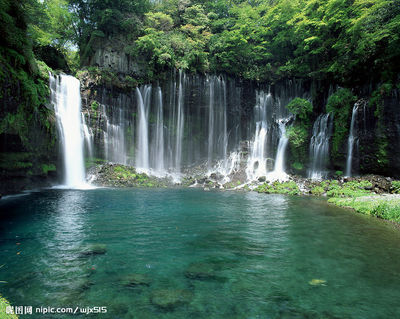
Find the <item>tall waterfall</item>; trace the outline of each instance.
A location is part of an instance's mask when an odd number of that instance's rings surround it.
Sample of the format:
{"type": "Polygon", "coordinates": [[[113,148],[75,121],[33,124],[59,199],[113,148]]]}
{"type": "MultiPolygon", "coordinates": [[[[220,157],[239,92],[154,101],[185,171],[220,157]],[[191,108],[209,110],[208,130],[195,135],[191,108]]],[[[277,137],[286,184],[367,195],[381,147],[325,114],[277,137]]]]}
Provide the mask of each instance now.
{"type": "Polygon", "coordinates": [[[279,143],[278,145],[274,168],[273,172],[266,176],[272,180],[278,180],[283,181],[289,179],[285,171],[285,155],[288,142],[288,138],[286,134],[286,126],[290,118],[280,119],[278,122],[280,133],[279,143]]]}
{"type": "Polygon", "coordinates": [[[81,114],[81,106],[80,83],[77,79],[71,76],[63,75],[56,76],[50,75],[51,101],[54,106],[57,120],[57,124],[60,134],[63,150],[63,159],[65,171],[65,186],[72,188],[79,188],[86,187],[84,161],[84,145],[83,124],[81,114]]]}
{"type": "Polygon", "coordinates": [[[251,154],[248,160],[247,169],[247,175],[249,179],[253,180],[259,177],[267,175],[267,144],[268,124],[267,112],[273,102],[272,97],[270,93],[265,94],[263,91],[257,93],[257,102],[255,107],[256,127],[254,138],[251,148],[251,154]]]}
{"type": "Polygon", "coordinates": [[[332,116],[329,112],[328,114],[322,114],[318,117],[314,123],[313,127],[313,131],[310,143],[310,158],[312,162],[311,167],[308,174],[310,178],[314,180],[318,180],[323,178],[327,176],[327,165],[329,157],[329,142],[331,137],[332,131],[332,116]]]}
{"type": "Polygon", "coordinates": [[[290,120],[291,116],[285,107],[290,99],[288,96],[273,96],[270,92],[266,93],[262,91],[258,91],[256,97],[256,104],[254,109],[255,115],[255,132],[253,140],[251,144],[251,152],[247,162],[247,167],[246,172],[248,180],[254,180],[261,177],[265,177],[270,180],[286,180],[288,176],[285,172],[285,156],[288,143],[288,138],[286,134],[286,126],[290,120]],[[273,159],[275,154],[275,162],[273,170],[271,166],[273,159]]]}
{"type": "Polygon", "coordinates": [[[176,133],[175,156],[175,169],[178,174],[181,170],[182,150],[183,135],[184,127],[184,84],[186,75],[180,69],[179,73],[179,77],[178,100],[176,114],[177,114],[176,127],[176,133]]]}
{"type": "Polygon", "coordinates": [[[345,176],[346,176],[350,177],[352,173],[353,155],[354,150],[354,146],[357,145],[357,140],[354,134],[354,130],[356,119],[359,104],[355,103],[353,108],[351,122],[350,131],[348,139],[348,149],[347,154],[346,167],[345,176]]]}
{"type": "Polygon", "coordinates": [[[156,127],[153,139],[151,145],[152,145],[151,156],[151,165],[154,169],[154,173],[158,175],[162,175],[165,173],[164,160],[164,128],[163,113],[163,109],[162,92],[160,87],[157,87],[156,106],[156,127]]]}
{"type": "Polygon", "coordinates": [[[151,91],[152,87],[150,85],[146,85],[141,93],[137,87],[138,119],[137,132],[138,142],[137,142],[136,167],[144,172],[148,172],[149,168],[149,150],[148,127],[148,119],[151,97],[151,91]]]}

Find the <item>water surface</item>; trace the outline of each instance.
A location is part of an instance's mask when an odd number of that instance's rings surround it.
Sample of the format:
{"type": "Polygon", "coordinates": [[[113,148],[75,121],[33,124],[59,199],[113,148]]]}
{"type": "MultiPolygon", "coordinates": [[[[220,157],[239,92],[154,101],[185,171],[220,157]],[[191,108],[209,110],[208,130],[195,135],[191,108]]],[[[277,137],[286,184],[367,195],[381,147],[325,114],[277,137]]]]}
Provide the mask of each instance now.
{"type": "MultiPolygon", "coordinates": [[[[0,270],[0,279],[9,283],[0,285],[0,292],[15,305],[66,307],[107,306],[107,314],[91,315],[97,318],[320,318],[386,319],[399,317],[400,312],[400,232],[393,226],[375,219],[330,206],[323,201],[306,197],[229,192],[205,192],[194,189],[97,189],[93,190],[50,190],[0,201],[0,265],[5,264],[0,270]],[[91,255],[86,252],[94,245],[106,248],[106,254],[91,255]],[[140,282],[127,285],[127,278],[146,278],[140,282]]],[[[69,318],[72,316],[34,315],[29,318],[69,318]]]]}

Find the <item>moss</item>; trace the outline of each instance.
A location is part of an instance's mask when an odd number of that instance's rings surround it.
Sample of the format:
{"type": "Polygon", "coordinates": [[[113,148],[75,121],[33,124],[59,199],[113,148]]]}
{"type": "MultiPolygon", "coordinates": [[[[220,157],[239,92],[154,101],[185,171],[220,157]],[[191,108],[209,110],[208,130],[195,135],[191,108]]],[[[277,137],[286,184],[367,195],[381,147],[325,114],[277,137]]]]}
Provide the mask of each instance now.
{"type": "Polygon", "coordinates": [[[325,189],[321,186],[316,186],[311,189],[311,194],[318,196],[320,196],[324,194],[325,193],[325,189]]]}
{"type": "Polygon", "coordinates": [[[18,319],[18,316],[14,314],[7,314],[6,312],[6,308],[10,306],[11,306],[9,302],[4,298],[0,295],[0,318],[3,319],[18,319]]]}
{"type": "Polygon", "coordinates": [[[42,164],[42,170],[45,175],[49,174],[47,173],[51,171],[56,171],[56,166],[53,164],[42,164]]]}
{"type": "Polygon", "coordinates": [[[0,153],[0,169],[7,170],[16,170],[30,168],[33,166],[32,159],[34,155],[33,153],[27,152],[2,152],[4,153],[0,153]]]}
{"type": "Polygon", "coordinates": [[[372,93],[369,102],[369,106],[375,108],[374,115],[377,119],[376,134],[375,133],[376,138],[375,142],[376,146],[376,150],[375,154],[377,163],[379,168],[384,170],[388,168],[389,161],[388,154],[388,149],[389,143],[385,131],[384,104],[384,98],[388,96],[391,92],[394,86],[390,83],[384,83],[377,89],[372,93]]]}
{"type": "Polygon", "coordinates": [[[300,163],[306,163],[308,159],[309,134],[308,127],[302,123],[295,123],[292,127],[288,128],[287,133],[289,140],[290,153],[291,155],[290,160],[294,169],[299,171],[303,170],[303,165],[300,163]]]}
{"type": "Polygon", "coordinates": [[[284,182],[283,183],[276,181],[271,184],[267,183],[263,183],[265,184],[259,186],[254,190],[258,192],[258,193],[279,194],[299,195],[300,194],[300,190],[298,186],[294,181],[284,182]]]}
{"type": "Polygon", "coordinates": [[[49,81],[49,75],[50,73],[53,74],[55,73],[53,69],[48,66],[45,62],[38,60],[36,60],[36,63],[38,67],[38,73],[41,78],[46,81],[49,81]]]}
{"type": "Polygon", "coordinates": [[[367,189],[372,187],[371,182],[367,181],[362,181],[360,182],[356,181],[352,181],[345,183],[341,185],[335,181],[330,182],[325,188],[327,191],[327,196],[332,197],[356,197],[369,195],[372,193],[367,189]]]}
{"type": "Polygon", "coordinates": [[[355,97],[349,89],[342,88],[337,91],[330,96],[327,103],[326,107],[326,111],[334,114],[334,129],[333,133],[332,140],[331,156],[334,161],[340,159],[340,153],[339,155],[340,147],[344,144],[349,132],[349,128],[350,124],[352,107],[358,97],[355,97]]]}
{"type": "Polygon", "coordinates": [[[91,104],[91,108],[93,111],[97,111],[99,106],[99,103],[97,101],[93,101],[91,104]]]}
{"type": "Polygon", "coordinates": [[[392,181],[391,186],[391,192],[396,194],[400,194],[400,181],[392,181]]]}

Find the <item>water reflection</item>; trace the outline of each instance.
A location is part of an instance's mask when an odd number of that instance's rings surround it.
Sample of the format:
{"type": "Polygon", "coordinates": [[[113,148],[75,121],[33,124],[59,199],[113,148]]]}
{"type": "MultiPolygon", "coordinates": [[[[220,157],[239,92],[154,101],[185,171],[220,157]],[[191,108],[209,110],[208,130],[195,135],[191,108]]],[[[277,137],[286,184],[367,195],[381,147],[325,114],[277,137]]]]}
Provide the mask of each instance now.
{"type": "Polygon", "coordinates": [[[45,257],[38,261],[38,268],[47,270],[42,282],[52,294],[62,300],[70,296],[76,297],[82,287],[89,284],[86,280],[90,266],[87,260],[81,258],[81,253],[84,248],[84,241],[90,231],[89,226],[86,221],[86,205],[85,192],[76,190],[59,192],[59,196],[52,206],[52,210],[49,217],[46,221],[46,229],[48,234],[42,243],[46,252],[45,257]]]}

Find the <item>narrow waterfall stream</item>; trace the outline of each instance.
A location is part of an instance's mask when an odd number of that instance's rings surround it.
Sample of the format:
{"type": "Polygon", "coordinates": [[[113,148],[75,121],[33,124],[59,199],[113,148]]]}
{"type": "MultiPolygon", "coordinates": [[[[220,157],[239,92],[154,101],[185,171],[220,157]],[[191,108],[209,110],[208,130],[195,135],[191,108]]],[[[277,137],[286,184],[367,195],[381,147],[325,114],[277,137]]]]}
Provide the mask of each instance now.
{"type": "Polygon", "coordinates": [[[357,138],[354,133],[354,131],[356,119],[358,108],[359,105],[356,103],[353,108],[351,122],[350,131],[348,139],[348,147],[346,165],[345,176],[349,177],[352,176],[352,169],[353,159],[354,147],[357,146],[357,138]]]}
{"type": "Polygon", "coordinates": [[[287,119],[282,119],[278,120],[280,134],[276,157],[275,160],[274,170],[271,173],[267,174],[267,179],[271,180],[275,180],[284,181],[288,179],[288,176],[285,171],[285,162],[286,158],[285,155],[288,142],[288,138],[286,134],[286,126],[290,118],[285,118],[287,119]]]}
{"type": "Polygon", "coordinates": [[[54,76],[50,74],[51,101],[54,106],[63,150],[63,161],[65,172],[65,176],[64,183],[67,188],[87,188],[85,176],[84,157],[84,129],[81,112],[81,103],[80,84],[79,80],[71,76],[65,75],[54,76]]]}
{"type": "Polygon", "coordinates": [[[327,168],[327,164],[329,157],[329,142],[331,137],[332,131],[332,116],[329,112],[328,114],[322,114],[318,117],[314,123],[313,128],[312,135],[310,143],[310,151],[311,167],[309,171],[309,178],[315,180],[319,180],[327,176],[328,173],[327,168]]]}

